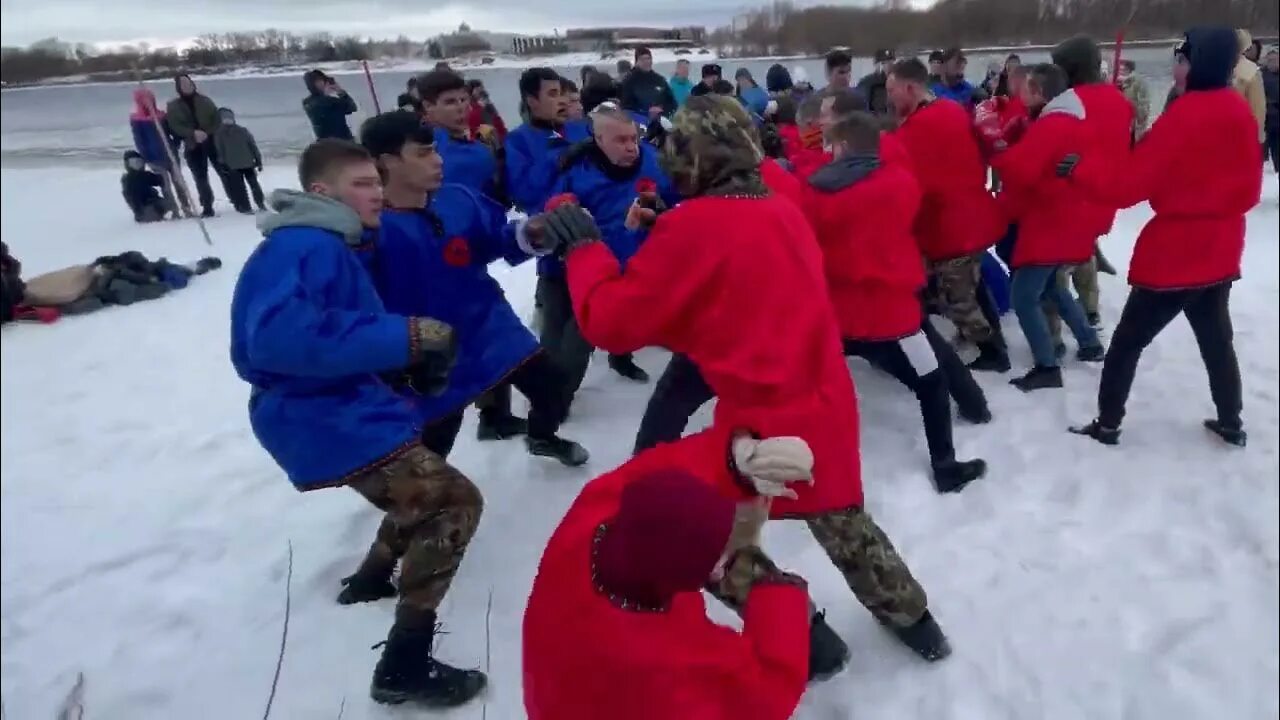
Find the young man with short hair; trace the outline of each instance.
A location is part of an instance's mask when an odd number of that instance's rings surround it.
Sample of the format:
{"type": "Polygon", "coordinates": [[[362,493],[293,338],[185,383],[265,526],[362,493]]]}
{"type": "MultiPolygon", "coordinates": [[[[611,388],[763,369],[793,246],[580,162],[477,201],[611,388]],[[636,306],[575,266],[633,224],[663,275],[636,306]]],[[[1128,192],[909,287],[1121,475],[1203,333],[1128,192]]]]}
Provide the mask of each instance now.
{"type": "Polygon", "coordinates": [[[389,313],[355,252],[376,236],[382,210],[382,185],[373,160],[363,148],[348,141],[331,139],[316,141],[303,152],[298,169],[303,191],[279,190],[272,194],[273,212],[258,221],[265,238],[245,263],[232,297],[230,358],[238,375],[250,385],[249,416],[255,436],[300,491],[347,485],[386,513],[371,549],[355,574],[345,579],[339,602],[346,604],[400,595],[394,620],[375,671],[370,695],[379,703],[419,702],[431,706],[459,705],[473,698],[487,684],[484,673],[456,669],[432,657],[439,608],[478,524],[483,502],[479,490],[466,477],[420,443],[417,417],[391,384],[406,385],[428,394],[438,391],[453,362],[458,341],[451,327],[435,319],[389,313]],[[398,588],[390,582],[397,560],[401,567],[398,588]]]}
{"type": "Polygon", "coordinates": [[[887,72],[896,58],[894,51],[885,49],[876,50],[874,58],[875,64],[873,71],[858,81],[857,88],[866,98],[871,112],[878,116],[887,116],[892,112],[887,99],[886,86],[887,72]]]}
{"type": "Polygon", "coordinates": [[[847,51],[839,50],[833,50],[826,55],[825,60],[826,77],[828,82],[827,88],[833,90],[850,88],[852,84],[852,58],[847,51]]]}
{"type": "Polygon", "coordinates": [[[677,107],[682,106],[689,96],[693,88],[693,84],[689,76],[691,64],[687,58],[681,58],[677,60],[674,73],[667,81],[677,107]]]}
{"type": "Polygon", "coordinates": [[[546,67],[525,69],[519,80],[522,111],[526,123],[508,133],[504,148],[506,163],[506,186],[515,208],[531,216],[542,212],[556,178],[558,157],[574,142],[586,139],[586,128],[577,123],[567,125],[567,99],[563,96],[561,78],[554,70],[546,67]]]}
{"type": "Polygon", "coordinates": [[[670,116],[676,109],[677,103],[665,78],[653,70],[653,60],[651,50],[642,46],[635,49],[635,65],[625,78],[620,80],[620,102],[624,108],[646,117],[651,121],[660,116],[670,116]]]}
{"type": "Polygon", "coordinates": [[[964,78],[967,63],[967,59],[961,49],[953,46],[942,53],[941,62],[941,76],[939,80],[930,84],[929,89],[937,99],[948,99],[958,103],[967,110],[972,110],[977,101],[975,87],[964,78]]]}
{"type": "Polygon", "coordinates": [[[479,194],[503,204],[499,178],[499,167],[493,146],[472,137],[468,122],[471,103],[471,95],[462,76],[450,70],[434,70],[418,77],[417,87],[422,99],[426,120],[434,127],[436,151],[445,164],[450,182],[464,186],[479,194]]]}

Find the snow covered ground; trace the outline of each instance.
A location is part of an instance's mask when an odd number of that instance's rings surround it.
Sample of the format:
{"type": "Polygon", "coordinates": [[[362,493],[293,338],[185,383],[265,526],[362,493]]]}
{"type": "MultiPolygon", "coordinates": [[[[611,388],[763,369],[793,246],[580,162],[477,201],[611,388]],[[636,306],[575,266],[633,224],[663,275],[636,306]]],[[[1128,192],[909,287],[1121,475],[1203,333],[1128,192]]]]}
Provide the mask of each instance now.
{"type": "MultiPolygon", "coordinates": [[[[1199,426],[1211,410],[1204,373],[1190,330],[1179,320],[1145,354],[1120,448],[1106,448],[1063,432],[1067,424],[1091,418],[1099,369],[1069,363],[1065,391],[1022,395],[997,376],[981,376],[997,419],[988,427],[957,426],[960,452],[989,459],[991,475],[956,497],[937,497],[930,489],[916,404],[896,383],[857,363],[867,502],[931,593],[932,605],[957,651],[936,667],[920,663],[875,625],[799,525],[770,525],[766,545],[783,566],[799,570],[854,654],[847,672],[809,691],[796,717],[811,720],[1226,720],[1276,719],[1280,644],[1278,456],[1277,182],[1268,175],[1264,204],[1251,214],[1245,278],[1235,289],[1233,306],[1252,444],[1244,451],[1226,448],[1199,426]]],[[[418,718],[412,710],[380,708],[367,698],[371,670],[393,613],[393,602],[342,608],[332,601],[340,578],[354,567],[374,533],[379,513],[343,489],[298,495],[256,443],[246,422],[246,391],[227,359],[228,304],[238,269],[257,241],[250,219],[226,213],[209,224],[225,267],[162,300],[42,325],[3,328],[0,538],[0,664],[5,715],[18,720],[49,718],[82,672],[86,720],[238,719],[261,716],[279,650],[289,543],[293,549],[291,621],[273,718],[418,718]]],[[[595,363],[565,432],[594,453],[588,469],[575,471],[527,457],[518,441],[479,445],[470,416],[452,459],[482,486],[487,504],[482,524],[444,607],[443,658],[492,671],[486,706],[463,707],[446,718],[521,718],[519,639],[522,610],[544,542],[584,480],[624,460],[650,388],[626,384],[595,363]]],[[[128,248],[181,260],[209,254],[192,222],[136,227],[122,206],[114,172],[3,170],[2,235],[30,275],[128,248]]],[[[1123,212],[1106,251],[1122,267],[1148,209],[1123,212]]],[[[531,307],[533,267],[495,270],[522,313],[531,307]]],[[[1114,324],[1126,292],[1122,280],[1103,277],[1104,319],[1114,324]]],[[[292,168],[272,167],[265,184],[293,184],[292,168]]],[[[1010,317],[1016,364],[1026,366],[1029,355],[1010,317]]],[[[653,349],[638,358],[656,376],[666,356],[653,349]]]]}

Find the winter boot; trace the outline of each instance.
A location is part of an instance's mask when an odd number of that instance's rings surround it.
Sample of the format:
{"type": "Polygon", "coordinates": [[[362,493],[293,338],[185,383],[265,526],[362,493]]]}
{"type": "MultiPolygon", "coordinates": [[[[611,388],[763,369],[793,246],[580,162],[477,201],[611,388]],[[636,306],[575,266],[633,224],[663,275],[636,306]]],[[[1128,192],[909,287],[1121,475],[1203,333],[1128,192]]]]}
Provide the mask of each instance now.
{"type": "Polygon", "coordinates": [[[967,461],[958,461],[954,460],[946,461],[933,465],[933,475],[936,488],[939,494],[959,492],[969,483],[984,476],[987,469],[986,462],[980,458],[967,461]]]}
{"type": "Polygon", "coordinates": [[[1025,375],[1010,381],[1010,383],[1024,392],[1029,392],[1040,389],[1053,388],[1062,388],[1063,384],[1060,367],[1053,367],[1035,366],[1025,375]]]}
{"type": "Polygon", "coordinates": [[[819,612],[812,615],[810,629],[809,681],[824,681],[837,674],[844,669],[850,658],[850,652],[847,645],[825,622],[825,612],[819,612]]]}
{"type": "Polygon", "coordinates": [[[256,205],[259,212],[267,212],[268,209],[264,201],[257,201],[256,205]]]}
{"type": "Polygon", "coordinates": [[[1101,362],[1105,359],[1105,350],[1101,344],[1093,346],[1079,348],[1076,354],[1077,361],[1088,362],[1094,363],[1101,362]]]}
{"type": "Polygon", "coordinates": [[[1203,424],[1206,429],[1218,436],[1227,443],[1242,448],[1246,446],[1247,440],[1247,435],[1239,422],[1229,423],[1214,419],[1206,419],[1203,424]]]}
{"type": "Polygon", "coordinates": [[[576,467],[585,464],[589,458],[589,452],[578,443],[553,435],[545,438],[536,438],[526,435],[526,445],[529,453],[535,456],[552,457],[568,467],[576,467]]]}
{"type": "Polygon", "coordinates": [[[642,383],[648,383],[650,379],[648,373],[637,365],[631,355],[616,355],[610,354],[608,358],[608,363],[609,367],[622,377],[635,382],[642,383]]]}
{"type": "Polygon", "coordinates": [[[434,613],[431,613],[431,625],[421,628],[404,628],[393,626],[383,646],[383,652],[375,668],[371,688],[371,696],[377,703],[396,704],[411,702],[434,708],[459,706],[471,700],[487,686],[487,675],[477,670],[462,670],[440,662],[431,656],[434,633],[434,613]]]}
{"type": "Polygon", "coordinates": [[[1119,427],[1112,428],[1104,426],[1099,419],[1095,419],[1088,424],[1083,426],[1073,426],[1068,428],[1069,432],[1089,437],[1104,445],[1113,446],[1118,445],[1120,433],[1119,427]]]}
{"type": "Polygon", "coordinates": [[[992,414],[987,406],[984,405],[975,411],[967,412],[962,408],[958,409],[959,416],[966,421],[972,424],[980,425],[989,423],[993,418],[992,414]]]}
{"type": "Polygon", "coordinates": [[[951,654],[951,647],[946,637],[928,610],[923,615],[915,624],[905,628],[890,627],[891,631],[908,647],[928,661],[933,662],[944,659],[951,654]]]}
{"type": "Polygon", "coordinates": [[[203,208],[200,217],[205,218],[211,218],[215,216],[215,213],[212,206],[207,206],[203,208]]]}
{"type": "Polygon", "coordinates": [[[1008,372],[1011,366],[1008,355],[1007,350],[994,340],[978,343],[979,353],[977,358],[968,364],[969,369],[975,371],[1000,372],[1008,372]]]}
{"type": "Polygon", "coordinates": [[[1054,351],[1056,360],[1062,360],[1066,356],[1067,350],[1067,345],[1063,342],[1059,341],[1055,345],[1054,351]]]}
{"type": "Polygon", "coordinates": [[[1087,321],[1090,326],[1096,329],[1100,329],[1102,325],[1100,314],[1095,312],[1096,313],[1088,313],[1086,316],[1087,321]]]}
{"type": "Polygon", "coordinates": [[[481,441],[503,440],[527,433],[527,420],[510,414],[495,414],[482,412],[477,430],[477,439],[481,441]]]}
{"type": "Polygon", "coordinates": [[[336,599],[339,604],[344,605],[375,601],[396,596],[398,591],[387,576],[365,576],[357,573],[342,579],[343,588],[336,599]]]}

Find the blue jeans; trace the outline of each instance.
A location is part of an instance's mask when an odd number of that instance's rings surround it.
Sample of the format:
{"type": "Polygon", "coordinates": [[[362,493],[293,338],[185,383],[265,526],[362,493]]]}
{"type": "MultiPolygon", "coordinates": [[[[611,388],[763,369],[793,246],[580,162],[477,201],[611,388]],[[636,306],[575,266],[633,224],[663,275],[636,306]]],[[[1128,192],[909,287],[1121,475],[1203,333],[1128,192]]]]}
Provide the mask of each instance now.
{"type": "Polygon", "coordinates": [[[1098,346],[1100,342],[1095,331],[1088,323],[1083,310],[1068,290],[1057,283],[1056,275],[1061,266],[1032,266],[1017,269],[1013,274],[1011,291],[1013,308],[1030,346],[1036,365],[1042,367],[1057,367],[1058,361],[1047,319],[1041,305],[1042,299],[1055,303],[1059,314],[1069,327],[1081,348],[1098,346]]]}

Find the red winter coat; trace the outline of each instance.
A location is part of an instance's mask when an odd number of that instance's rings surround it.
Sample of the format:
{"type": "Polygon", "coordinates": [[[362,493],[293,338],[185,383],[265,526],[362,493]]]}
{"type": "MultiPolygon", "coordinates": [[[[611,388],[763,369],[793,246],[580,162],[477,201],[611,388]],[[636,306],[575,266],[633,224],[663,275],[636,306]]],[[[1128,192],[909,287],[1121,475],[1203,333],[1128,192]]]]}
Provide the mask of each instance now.
{"type": "Polygon", "coordinates": [[[619,468],[588,483],[553,534],[543,555],[523,619],[523,684],[525,708],[529,720],[785,720],[794,712],[807,683],[809,618],[807,593],[797,586],[761,585],[748,594],[741,634],[708,619],[701,592],[678,593],[665,613],[621,609],[597,590],[592,580],[592,545],[598,527],[616,514],[624,486],[651,471],[676,467],[726,487],[732,484],[726,465],[727,434],[712,430],[646,451],[619,468]]]}
{"type": "Polygon", "coordinates": [[[1131,152],[1110,163],[1108,157],[1083,156],[1071,177],[1073,183],[1112,206],[1127,207],[1149,200],[1155,215],[1140,232],[1130,264],[1129,284],[1155,291],[1205,287],[1240,277],[1246,227],[1245,214],[1260,202],[1262,177],[1253,115],[1246,101],[1231,88],[1215,90],[1187,92],[1165,110],[1131,152]]]}
{"type": "MultiPolygon", "coordinates": [[[[1131,145],[1133,114],[1133,106],[1114,84],[1104,82],[1078,86],[1073,90],[1083,103],[1085,112],[1084,125],[1083,152],[1090,155],[1117,159],[1127,156],[1131,145]]],[[[1105,203],[1090,204],[1086,214],[1089,222],[1093,224],[1096,237],[1110,233],[1116,214],[1116,206],[1105,203]]]]}
{"type": "Polygon", "coordinates": [[[777,131],[782,141],[784,158],[791,158],[799,149],[802,145],[799,127],[792,123],[777,124],[777,131]]]}
{"type": "Polygon", "coordinates": [[[811,127],[797,132],[798,142],[792,149],[787,151],[787,157],[797,178],[803,181],[811,174],[831,160],[831,155],[824,150],[821,130],[815,127],[811,127]]]}
{"type": "Polygon", "coordinates": [[[912,161],[914,174],[923,192],[922,205],[914,227],[915,236],[926,259],[936,262],[974,254],[992,246],[1006,231],[994,199],[986,188],[986,166],[981,156],[969,113],[959,104],[942,98],[923,105],[906,118],[893,134],[905,148],[912,161]]]}
{"type": "Polygon", "coordinates": [[[844,338],[871,341],[900,339],[921,330],[923,314],[918,294],[926,281],[923,259],[910,229],[920,203],[921,190],[907,167],[900,164],[886,164],[859,181],[834,191],[814,187],[815,175],[805,190],[805,207],[824,255],[827,283],[844,338]]]}
{"type": "Polygon", "coordinates": [[[507,129],[503,120],[496,110],[491,111],[482,105],[472,103],[468,111],[468,126],[472,135],[478,132],[480,127],[487,124],[493,127],[500,143],[506,140],[507,129]]]}
{"type": "Polygon", "coordinates": [[[773,193],[792,201],[799,207],[802,202],[802,182],[771,158],[765,158],[760,165],[762,180],[766,187],[773,193]]]}
{"type": "Polygon", "coordinates": [[[1079,264],[1087,261],[1093,254],[1097,237],[1089,216],[1090,202],[1085,194],[1055,174],[1057,164],[1065,155],[1082,152],[1085,111],[1075,91],[1068,90],[1047,104],[1019,142],[993,156],[991,162],[1002,181],[1000,200],[1008,222],[1018,224],[1018,237],[1012,260],[1012,267],[1079,264]]]}
{"type": "Polygon", "coordinates": [[[686,200],[660,216],[640,250],[627,262],[625,275],[605,243],[591,243],[572,251],[567,260],[568,280],[578,325],[589,343],[613,353],[626,353],[654,344],[689,356],[718,397],[714,425],[748,429],[764,436],[802,436],[815,454],[814,485],[797,487],[798,500],[779,499],[772,504],[772,517],[807,515],[862,505],[857,406],[851,376],[844,361],[837,322],[825,289],[822,253],[802,212],[791,201],[772,196],[760,199],[705,196],[686,200]]]}

